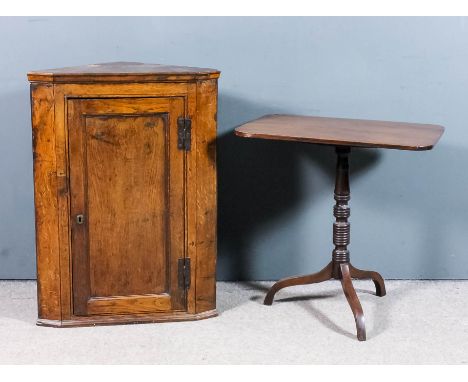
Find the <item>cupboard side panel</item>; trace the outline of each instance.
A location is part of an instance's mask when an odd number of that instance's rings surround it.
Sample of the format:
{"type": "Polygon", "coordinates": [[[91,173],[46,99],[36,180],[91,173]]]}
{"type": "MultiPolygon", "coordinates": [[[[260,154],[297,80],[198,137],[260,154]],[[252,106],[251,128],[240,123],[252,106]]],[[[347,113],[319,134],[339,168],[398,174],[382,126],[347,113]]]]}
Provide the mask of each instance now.
{"type": "Polygon", "coordinates": [[[197,131],[194,132],[196,137],[197,173],[197,235],[196,242],[197,252],[196,287],[196,311],[200,312],[215,309],[216,305],[216,286],[217,226],[217,207],[216,160],[216,138],[217,116],[217,80],[198,81],[197,92],[197,131]]]}
{"type": "Polygon", "coordinates": [[[69,212],[69,183],[68,148],[67,111],[66,96],[63,90],[64,85],[54,85],[55,103],[55,144],[57,176],[58,222],[59,229],[58,233],[59,237],[60,258],[61,300],[61,304],[62,320],[70,319],[71,315],[71,268],[70,245],[69,212]]]}
{"type": "Polygon", "coordinates": [[[38,306],[38,314],[40,319],[61,320],[60,270],[58,233],[57,196],[57,183],[54,120],[54,86],[49,84],[40,85],[31,83],[32,132],[33,142],[34,199],[35,205],[37,280],[38,306]]]}
{"type": "Polygon", "coordinates": [[[190,313],[196,313],[196,260],[197,256],[196,249],[197,205],[197,191],[196,187],[197,183],[197,157],[196,153],[197,141],[195,137],[197,130],[197,83],[188,84],[186,108],[185,113],[192,121],[192,131],[191,150],[186,152],[187,158],[187,164],[186,175],[187,179],[186,200],[186,221],[187,243],[187,257],[189,257],[193,266],[191,270],[191,286],[187,291],[187,311],[190,313]]]}

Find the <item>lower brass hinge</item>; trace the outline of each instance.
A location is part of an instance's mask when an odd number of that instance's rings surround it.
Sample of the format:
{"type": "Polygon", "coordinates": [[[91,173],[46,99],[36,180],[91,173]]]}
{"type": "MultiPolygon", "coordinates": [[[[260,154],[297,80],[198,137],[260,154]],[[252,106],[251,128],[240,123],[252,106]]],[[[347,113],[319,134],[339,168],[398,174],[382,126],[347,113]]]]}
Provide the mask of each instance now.
{"type": "Polygon", "coordinates": [[[189,151],[190,151],[191,147],[191,119],[189,118],[179,117],[177,121],[178,129],[178,148],[182,150],[189,151]]]}
{"type": "Polygon", "coordinates": [[[190,288],[191,278],[191,273],[190,258],[182,258],[178,259],[178,280],[179,288],[185,289],[189,289],[190,288]]]}

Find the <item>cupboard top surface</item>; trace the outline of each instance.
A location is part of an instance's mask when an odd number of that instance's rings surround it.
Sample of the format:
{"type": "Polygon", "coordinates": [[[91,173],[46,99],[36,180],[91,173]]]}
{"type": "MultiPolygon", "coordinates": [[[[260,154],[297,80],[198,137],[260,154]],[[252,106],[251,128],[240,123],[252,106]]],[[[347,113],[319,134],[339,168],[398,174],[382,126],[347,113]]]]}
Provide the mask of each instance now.
{"type": "Polygon", "coordinates": [[[40,81],[45,82],[114,82],[137,81],[162,81],[185,80],[215,78],[219,77],[220,71],[215,69],[180,66],[176,66],[157,64],[148,64],[136,62],[113,62],[109,63],[93,64],[88,65],[32,71],[28,73],[28,80],[32,82],[40,81]]]}

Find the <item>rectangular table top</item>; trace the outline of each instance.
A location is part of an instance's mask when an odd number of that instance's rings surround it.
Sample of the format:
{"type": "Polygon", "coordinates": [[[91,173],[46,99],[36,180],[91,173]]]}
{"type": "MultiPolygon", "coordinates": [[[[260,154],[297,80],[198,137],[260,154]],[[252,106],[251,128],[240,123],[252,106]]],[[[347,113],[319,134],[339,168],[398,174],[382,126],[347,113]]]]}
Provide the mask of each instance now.
{"type": "Polygon", "coordinates": [[[351,146],[383,148],[406,150],[430,150],[437,142],[443,133],[444,127],[438,125],[382,121],[320,117],[277,114],[273,115],[266,115],[260,118],[246,123],[235,129],[235,134],[242,137],[278,140],[297,141],[338,146],[351,146]]]}

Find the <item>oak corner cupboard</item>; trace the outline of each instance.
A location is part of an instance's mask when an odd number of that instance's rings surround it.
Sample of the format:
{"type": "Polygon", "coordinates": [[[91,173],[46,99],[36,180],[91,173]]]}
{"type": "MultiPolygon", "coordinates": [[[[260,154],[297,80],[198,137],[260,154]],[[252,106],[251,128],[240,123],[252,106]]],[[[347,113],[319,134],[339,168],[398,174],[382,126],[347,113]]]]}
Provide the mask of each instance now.
{"type": "Polygon", "coordinates": [[[220,72],[212,69],[118,62],[30,72],[34,170],[38,296],[38,325],[71,326],[104,324],[192,320],[215,316],[216,216],[216,165],[215,161],[217,105],[217,82],[220,72]]]}

